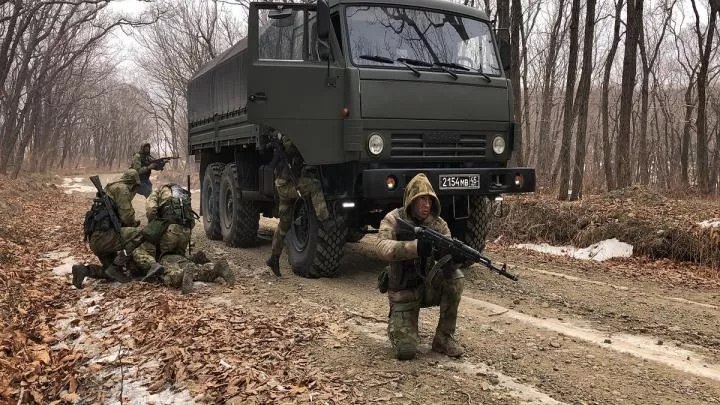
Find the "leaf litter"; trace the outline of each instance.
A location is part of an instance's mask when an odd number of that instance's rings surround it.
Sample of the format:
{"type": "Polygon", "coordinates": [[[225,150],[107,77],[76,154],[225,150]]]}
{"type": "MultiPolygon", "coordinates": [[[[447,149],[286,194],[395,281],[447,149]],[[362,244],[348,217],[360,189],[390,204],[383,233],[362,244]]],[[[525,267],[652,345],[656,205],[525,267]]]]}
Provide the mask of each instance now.
{"type": "Polygon", "coordinates": [[[159,285],[143,283],[121,284],[87,280],[84,289],[78,290],[70,284],[69,268],[73,261],[98,262],[81,239],[83,214],[88,208],[88,199],[65,194],[46,177],[35,176],[14,180],[0,176],[0,313],[3,323],[0,338],[0,402],[51,403],[101,402],[106,403],[295,403],[299,402],[358,403],[360,399],[341,377],[315,367],[304,347],[333,334],[329,315],[321,313],[308,315],[291,308],[282,315],[271,319],[262,309],[249,306],[229,306],[211,296],[219,290],[211,287],[187,296],[159,285]]]}

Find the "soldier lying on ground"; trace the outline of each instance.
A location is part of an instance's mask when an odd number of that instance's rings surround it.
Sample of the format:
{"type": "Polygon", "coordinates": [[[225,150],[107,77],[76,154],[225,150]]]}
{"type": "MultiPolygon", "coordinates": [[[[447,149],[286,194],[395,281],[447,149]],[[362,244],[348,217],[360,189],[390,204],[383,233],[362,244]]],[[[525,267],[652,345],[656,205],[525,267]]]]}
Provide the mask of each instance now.
{"type": "Polygon", "coordinates": [[[146,213],[149,224],[143,229],[144,241],[133,253],[134,260],[139,269],[147,273],[144,280],[159,277],[165,285],[175,288],[181,287],[184,294],[192,291],[193,281],[213,281],[219,277],[223,278],[229,285],[234,285],[235,277],[226,260],[222,259],[212,265],[203,252],[197,252],[188,259],[185,254],[197,216],[191,209],[189,192],[178,185],[170,183],[162,186],[151,193],[146,203],[146,213]]]}
{"type": "Polygon", "coordinates": [[[454,336],[456,328],[457,314],[464,284],[464,274],[457,268],[460,264],[449,261],[438,271],[434,268],[436,261],[432,254],[432,246],[418,240],[408,241],[399,241],[396,232],[397,219],[401,218],[417,226],[424,226],[450,237],[450,231],[446,223],[440,216],[440,203],[427,177],[423,174],[418,174],[407,185],[404,197],[404,206],[388,213],[381,222],[377,242],[377,248],[382,258],[391,262],[388,270],[379,276],[381,292],[387,291],[390,307],[387,333],[394,350],[395,357],[400,360],[414,359],[419,339],[418,332],[418,321],[420,307],[440,306],[440,315],[432,345],[432,350],[454,357],[461,356],[464,351],[454,336]]]}

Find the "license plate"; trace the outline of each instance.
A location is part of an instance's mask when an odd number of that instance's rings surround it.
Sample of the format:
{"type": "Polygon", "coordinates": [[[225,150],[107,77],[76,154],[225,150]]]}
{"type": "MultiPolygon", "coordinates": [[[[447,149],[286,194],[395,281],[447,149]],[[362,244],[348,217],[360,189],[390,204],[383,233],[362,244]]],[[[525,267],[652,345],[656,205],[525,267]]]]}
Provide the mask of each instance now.
{"type": "Polygon", "coordinates": [[[439,188],[443,190],[457,190],[480,189],[480,174],[468,174],[466,175],[439,175],[439,188]]]}

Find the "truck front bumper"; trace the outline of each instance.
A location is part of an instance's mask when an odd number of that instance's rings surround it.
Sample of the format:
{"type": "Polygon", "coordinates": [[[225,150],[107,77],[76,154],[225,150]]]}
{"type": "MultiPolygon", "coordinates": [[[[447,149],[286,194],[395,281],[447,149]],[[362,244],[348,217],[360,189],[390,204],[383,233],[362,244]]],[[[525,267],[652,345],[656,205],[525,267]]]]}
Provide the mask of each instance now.
{"type": "Polygon", "coordinates": [[[414,169],[387,169],[367,169],[362,172],[363,195],[364,199],[381,200],[388,200],[403,199],[405,187],[412,178],[419,173],[424,173],[430,181],[437,196],[450,195],[495,195],[513,193],[535,192],[535,168],[485,168],[439,169],[435,168],[427,169],[420,168],[414,169]]]}

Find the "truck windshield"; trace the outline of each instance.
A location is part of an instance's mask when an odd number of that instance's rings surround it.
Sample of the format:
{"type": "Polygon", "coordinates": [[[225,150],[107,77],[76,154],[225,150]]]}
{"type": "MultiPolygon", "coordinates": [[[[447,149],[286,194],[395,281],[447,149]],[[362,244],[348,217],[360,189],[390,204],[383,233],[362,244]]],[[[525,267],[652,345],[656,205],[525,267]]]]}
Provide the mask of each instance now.
{"type": "Polygon", "coordinates": [[[468,69],[454,69],[461,73],[477,72],[493,76],[500,76],[502,71],[496,57],[496,52],[489,25],[483,21],[448,13],[409,8],[370,6],[353,6],[346,9],[351,54],[354,64],[360,66],[387,65],[387,64],[359,57],[363,55],[374,55],[395,60],[399,58],[419,60],[434,64],[452,64],[459,65],[468,69]]]}

